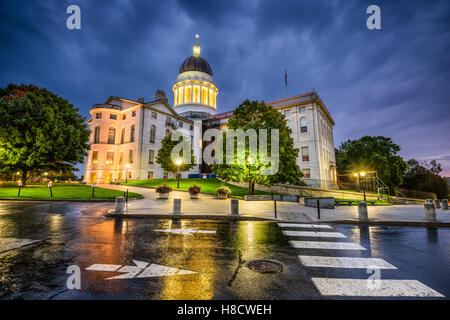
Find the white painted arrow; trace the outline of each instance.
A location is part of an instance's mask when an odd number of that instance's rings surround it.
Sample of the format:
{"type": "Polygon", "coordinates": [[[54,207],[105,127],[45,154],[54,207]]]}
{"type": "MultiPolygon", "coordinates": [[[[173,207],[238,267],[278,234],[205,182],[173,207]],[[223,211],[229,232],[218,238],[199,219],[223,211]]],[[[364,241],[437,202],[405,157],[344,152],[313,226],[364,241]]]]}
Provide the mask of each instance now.
{"type": "Polygon", "coordinates": [[[117,272],[121,272],[125,274],[123,274],[105,279],[106,280],[129,279],[134,278],[140,278],[155,277],[175,275],[196,274],[197,272],[188,270],[180,269],[162,265],[156,264],[148,264],[150,263],[134,260],[135,266],[125,266],[109,264],[93,264],[85,270],[96,271],[117,272]]]}
{"type": "Polygon", "coordinates": [[[178,234],[182,234],[186,235],[193,236],[194,233],[202,233],[213,234],[217,232],[213,230],[197,230],[197,228],[189,228],[185,229],[157,229],[153,231],[160,232],[173,233],[178,234]]]}

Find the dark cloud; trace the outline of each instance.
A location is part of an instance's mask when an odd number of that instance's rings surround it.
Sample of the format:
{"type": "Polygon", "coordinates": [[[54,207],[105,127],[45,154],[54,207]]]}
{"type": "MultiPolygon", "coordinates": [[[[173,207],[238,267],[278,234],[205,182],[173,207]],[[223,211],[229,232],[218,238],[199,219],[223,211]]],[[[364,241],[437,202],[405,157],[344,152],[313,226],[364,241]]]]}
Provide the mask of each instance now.
{"type": "Polygon", "coordinates": [[[449,149],[450,87],[450,3],[446,1],[376,1],[382,9],[382,31],[370,31],[365,27],[366,9],[373,1],[348,0],[332,1],[295,0],[289,1],[189,1],[185,0],[153,1],[98,0],[94,1],[2,1],[0,8],[0,86],[11,82],[39,84],[67,98],[87,116],[89,107],[113,95],[134,99],[141,97],[151,100],[156,89],[162,89],[172,98],[171,88],[176,78],[180,64],[190,54],[195,34],[200,34],[201,53],[211,64],[219,91],[219,111],[230,111],[246,98],[269,101],[285,97],[284,70],[288,70],[289,96],[317,89],[336,120],[335,135],[336,145],[347,139],[354,139],[366,134],[391,136],[402,148],[401,154],[406,158],[430,159],[434,157],[442,161],[446,175],[450,175],[450,164],[446,156],[449,149]],[[69,4],[79,4],[82,12],[82,30],[70,31],[65,28],[66,9],[69,4]]]}

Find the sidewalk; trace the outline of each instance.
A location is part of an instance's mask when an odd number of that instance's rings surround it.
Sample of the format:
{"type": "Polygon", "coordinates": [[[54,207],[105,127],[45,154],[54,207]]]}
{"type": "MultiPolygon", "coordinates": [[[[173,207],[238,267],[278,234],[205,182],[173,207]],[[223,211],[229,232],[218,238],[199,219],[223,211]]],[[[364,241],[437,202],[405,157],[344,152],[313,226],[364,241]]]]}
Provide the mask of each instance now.
{"type": "MultiPolygon", "coordinates": [[[[182,216],[194,218],[199,217],[205,218],[212,217],[218,218],[218,216],[225,217],[229,216],[231,211],[231,199],[219,199],[214,195],[200,194],[198,199],[190,199],[189,192],[177,191],[171,192],[168,200],[157,199],[158,195],[154,189],[148,188],[125,186],[101,185],[101,187],[140,193],[145,197],[141,200],[130,200],[127,213],[122,216],[160,217],[167,215],[169,218],[173,211],[173,199],[181,199],[181,208],[182,216]]],[[[358,218],[358,206],[339,206],[334,209],[320,209],[321,216],[319,221],[317,214],[317,208],[306,207],[295,203],[277,201],[277,220],[296,222],[356,223],[358,218]]],[[[422,224],[433,225],[437,223],[426,223],[423,205],[396,205],[394,206],[368,206],[370,224],[394,224],[407,225],[422,224]]],[[[239,213],[241,217],[274,220],[274,201],[249,201],[239,200],[239,213]]],[[[437,221],[444,226],[450,226],[450,210],[436,209],[437,221]]]]}

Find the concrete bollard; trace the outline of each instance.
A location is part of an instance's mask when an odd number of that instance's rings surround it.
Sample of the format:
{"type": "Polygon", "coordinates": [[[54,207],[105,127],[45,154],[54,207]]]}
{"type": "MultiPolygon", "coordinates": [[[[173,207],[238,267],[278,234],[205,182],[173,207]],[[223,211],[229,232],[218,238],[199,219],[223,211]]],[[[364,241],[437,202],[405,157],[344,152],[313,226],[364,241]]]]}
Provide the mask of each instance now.
{"type": "Polygon", "coordinates": [[[124,212],[124,208],[125,200],[123,196],[117,196],[115,200],[115,208],[114,213],[117,214],[123,214],[124,212]]]}
{"type": "Polygon", "coordinates": [[[435,199],[434,201],[435,205],[435,208],[438,209],[441,207],[440,204],[440,200],[439,199],[435,199]]]}
{"type": "Polygon", "coordinates": [[[426,202],[424,203],[433,203],[433,200],[431,199],[426,199],[426,202]]]}
{"type": "Polygon", "coordinates": [[[442,199],[442,209],[444,210],[448,210],[448,199],[442,199]]]}
{"type": "Polygon", "coordinates": [[[181,214],[181,199],[174,199],[173,202],[173,214],[181,214]]]}
{"type": "Polygon", "coordinates": [[[235,216],[239,215],[239,200],[237,199],[231,199],[231,215],[237,215],[235,216]]]}
{"type": "Polygon", "coordinates": [[[368,214],[367,203],[363,201],[359,201],[361,202],[358,202],[358,212],[359,220],[362,221],[368,221],[368,214]]]}
{"type": "Polygon", "coordinates": [[[436,214],[435,207],[433,203],[426,203],[424,204],[425,214],[425,219],[428,221],[436,221],[436,214]]]}

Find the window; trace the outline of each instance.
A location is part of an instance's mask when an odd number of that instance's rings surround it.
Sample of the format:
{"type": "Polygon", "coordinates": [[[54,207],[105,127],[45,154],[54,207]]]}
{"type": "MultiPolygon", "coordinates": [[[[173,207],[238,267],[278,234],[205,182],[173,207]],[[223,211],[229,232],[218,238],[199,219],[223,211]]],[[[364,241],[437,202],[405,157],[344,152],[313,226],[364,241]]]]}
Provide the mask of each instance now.
{"type": "Polygon", "coordinates": [[[131,125],[130,140],[130,142],[134,142],[135,130],[135,125],[131,125]]]}
{"type": "Polygon", "coordinates": [[[290,110],[284,110],[284,115],[286,116],[290,116],[290,110]]]}
{"type": "Polygon", "coordinates": [[[310,169],[303,169],[302,171],[304,175],[304,176],[306,179],[310,179],[311,175],[310,173],[310,169]]]}
{"type": "Polygon", "coordinates": [[[191,101],[191,87],[189,86],[185,88],[185,103],[190,103],[191,101]]]}
{"type": "Polygon", "coordinates": [[[131,165],[133,162],[133,150],[129,150],[129,161],[128,161],[131,165]]]}
{"type": "Polygon", "coordinates": [[[110,119],[117,120],[117,115],[115,114],[110,114],[110,119]]]}
{"type": "Polygon", "coordinates": [[[208,104],[208,89],[206,87],[202,87],[202,94],[201,101],[202,99],[202,104],[208,104]]]}
{"type": "Polygon", "coordinates": [[[213,101],[214,93],[212,89],[209,89],[209,105],[213,106],[213,101]]]}
{"type": "Polygon", "coordinates": [[[309,162],[309,152],[308,147],[301,147],[301,151],[302,159],[303,162],[309,162]]]}
{"type": "Polygon", "coordinates": [[[200,87],[198,86],[193,86],[193,102],[196,103],[200,103],[200,87]]]}
{"type": "Polygon", "coordinates": [[[116,129],[114,128],[109,128],[108,137],[108,144],[114,144],[115,142],[115,135],[116,129]]]}
{"type": "Polygon", "coordinates": [[[98,153],[100,152],[96,151],[93,151],[92,156],[92,165],[94,165],[98,164],[98,153]]]}
{"type": "Polygon", "coordinates": [[[164,172],[163,178],[166,179],[168,179],[168,174],[169,176],[168,172],[164,172]]]}
{"type": "Polygon", "coordinates": [[[183,87],[179,87],[178,90],[178,104],[182,104],[183,102],[183,87]]]}
{"type": "Polygon", "coordinates": [[[128,178],[131,179],[132,177],[132,172],[130,171],[128,171],[128,178]]]}
{"type": "Polygon", "coordinates": [[[178,103],[178,91],[176,88],[174,91],[174,105],[175,107],[178,103]]]}
{"type": "Polygon", "coordinates": [[[305,113],[306,111],[306,107],[299,107],[298,112],[301,113],[305,113]]]}
{"type": "Polygon", "coordinates": [[[304,118],[303,116],[300,120],[300,132],[303,132],[301,133],[307,132],[307,124],[305,116],[304,118]]]}
{"type": "Polygon", "coordinates": [[[153,164],[154,162],[154,150],[149,150],[149,164],[153,164]]]}
{"type": "Polygon", "coordinates": [[[148,171],[148,179],[153,179],[154,173],[153,175],[153,171],[148,171]]]}
{"type": "Polygon", "coordinates": [[[119,159],[119,165],[122,165],[123,163],[123,152],[120,152],[119,159]]]}
{"type": "Polygon", "coordinates": [[[151,126],[150,135],[150,143],[155,143],[156,127],[157,126],[153,125],[151,126]]]}
{"type": "Polygon", "coordinates": [[[136,115],[136,111],[132,111],[132,117],[135,117],[136,115]]]}
{"type": "Polygon", "coordinates": [[[125,134],[125,127],[123,127],[121,131],[121,138],[120,143],[123,144],[124,144],[125,134]]]}
{"type": "Polygon", "coordinates": [[[95,116],[96,119],[101,119],[102,118],[102,114],[100,113],[96,113],[95,116]]]}
{"type": "Polygon", "coordinates": [[[153,119],[157,119],[157,113],[156,112],[152,112],[151,115],[151,116],[153,119]]]}
{"type": "Polygon", "coordinates": [[[94,143],[99,143],[100,139],[100,126],[96,126],[94,132],[94,143]]]}
{"type": "Polygon", "coordinates": [[[114,152],[107,152],[107,156],[105,164],[110,165],[112,165],[114,160],[114,152]]]}
{"type": "Polygon", "coordinates": [[[193,131],[194,128],[193,125],[190,125],[190,131],[193,131]]]}
{"type": "Polygon", "coordinates": [[[126,114],[123,114],[122,116],[122,120],[125,120],[126,118],[126,114]]]}
{"type": "Polygon", "coordinates": [[[178,124],[180,128],[183,128],[183,122],[181,121],[179,121],[178,124]]]}

